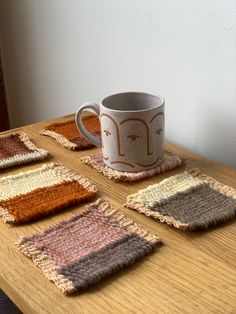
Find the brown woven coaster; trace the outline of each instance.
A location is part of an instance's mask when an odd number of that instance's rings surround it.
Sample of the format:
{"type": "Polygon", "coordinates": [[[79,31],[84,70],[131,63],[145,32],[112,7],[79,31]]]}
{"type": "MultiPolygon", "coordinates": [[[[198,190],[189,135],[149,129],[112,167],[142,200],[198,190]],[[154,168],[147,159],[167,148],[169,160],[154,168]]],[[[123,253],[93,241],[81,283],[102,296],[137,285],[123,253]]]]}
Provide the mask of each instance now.
{"type": "Polygon", "coordinates": [[[229,220],[236,216],[236,190],[229,186],[225,185],[206,175],[201,173],[200,169],[192,169],[192,170],[171,177],[164,180],[157,184],[151,185],[135,194],[128,196],[125,206],[131,209],[134,209],[146,215],[159,219],[160,221],[184,230],[191,230],[206,229],[210,227],[229,220]]]}
{"type": "Polygon", "coordinates": [[[89,205],[85,211],[59,223],[41,232],[20,238],[16,245],[26,256],[30,257],[37,266],[41,268],[47,278],[55,284],[63,293],[68,294],[84,289],[97,283],[103,279],[124,268],[134,263],[152,252],[155,247],[160,241],[158,236],[150,233],[132,220],[120,212],[107,201],[99,199],[97,202],[89,205]]]}
{"type": "Polygon", "coordinates": [[[143,171],[139,172],[123,172],[114,170],[108,167],[104,164],[103,159],[101,153],[97,154],[94,154],[83,157],[80,158],[82,162],[91,166],[99,172],[101,172],[103,175],[116,182],[123,181],[123,182],[134,181],[140,180],[146,177],[150,177],[154,175],[159,174],[177,167],[181,165],[183,161],[183,159],[178,156],[167,153],[164,155],[164,159],[163,163],[159,166],[150,170],[143,171]]]}
{"type": "Polygon", "coordinates": [[[74,205],[83,201],[88,201],[95,195],[97,188],[88,180],[82,176],[70,170],[59,164],[46,164],[36,169],[20,173],[15,175],[4,177],[0,179],[0,217],[6,222],[19,224],[28,222],[48,215],[74,205]]]}
{"type": "Polygon", "coordinates": [[[26,133],[22,132],[11,133],[13,134],[2,136],[0,138],[0,169],[6,168],[18,165],[24,164],[35,161],[42,160],[47,157],[48,153],[46,150],[37,148],[31,141],[26,133]]]}
{"type": "MultiPolygon", "coordinates": [[[[40,131],[40,134],[48,136],[54,139],[63,146],[71,150],[81,150],[88,149],[95,146],[89,142],[81,135],[76,126],[74,118],[70,120],[65,122],[59,123],[50,124],[44,129],[40,131]]],[[[91,116],[86,116],[82,118],[85,128],[91,133],[96,136],[100,138],[100,125],[98,117],[95,115],[89,115],[91,116]]]]}

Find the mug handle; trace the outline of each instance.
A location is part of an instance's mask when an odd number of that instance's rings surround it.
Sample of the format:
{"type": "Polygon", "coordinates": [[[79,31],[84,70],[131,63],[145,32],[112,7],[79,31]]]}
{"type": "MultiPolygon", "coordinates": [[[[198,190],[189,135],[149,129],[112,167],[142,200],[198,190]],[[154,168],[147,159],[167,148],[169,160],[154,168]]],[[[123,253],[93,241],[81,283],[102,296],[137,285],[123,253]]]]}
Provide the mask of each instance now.
{"type": "Polygon", "coordinates": [[[84,103],[77,111],[75,117],[75,122],[78,129],[85,138],[90,142],[97,147],[102,147],[102,142],[95,136],[90,133],[85,127],[82,120],[81,115],[82,111],[86,109],[90,109],[95,112],[99,117],[100,113],[100,109],[98,104],[94,103],[84,103]]]}

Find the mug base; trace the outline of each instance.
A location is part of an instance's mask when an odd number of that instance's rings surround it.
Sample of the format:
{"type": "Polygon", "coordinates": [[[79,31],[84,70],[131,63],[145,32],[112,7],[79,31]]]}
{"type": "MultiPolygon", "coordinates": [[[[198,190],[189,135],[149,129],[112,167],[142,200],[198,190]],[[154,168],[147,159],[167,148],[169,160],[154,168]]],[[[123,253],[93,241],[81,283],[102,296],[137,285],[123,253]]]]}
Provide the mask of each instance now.
{"type": "Polygon", "coordinates": [[[124,161],[120,162],[110,162],[104,159],[103,161],[105,165],[113,170],[121,172],[125,172],[134,173],[142,172],[157,168],[158,167],[165,161],[165,158],[164,153],[163,153],[160,158],[154,165],[146,166],[142,166],[138,164],[133,165],[133,164],[124,161]]]}

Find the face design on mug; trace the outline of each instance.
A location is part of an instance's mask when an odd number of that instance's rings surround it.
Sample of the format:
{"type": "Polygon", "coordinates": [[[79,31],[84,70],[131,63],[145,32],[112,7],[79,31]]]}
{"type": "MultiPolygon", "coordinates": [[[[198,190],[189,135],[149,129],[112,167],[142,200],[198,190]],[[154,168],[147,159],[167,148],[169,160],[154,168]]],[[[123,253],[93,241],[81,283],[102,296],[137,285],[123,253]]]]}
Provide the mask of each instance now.
{"type": "MultiPolygon", "coordinates": [[[[132,118],[124,119],[118,123],[109,115],[104,113],[101,115],[101,119],[106,119],[105,127],[102,131],[102,140],[106,147],[111,147],[115,150],[114,155],[116,156],[115,160],[108,160],[112,164],[122,164],[134,169],[138,166],[150,168],[163,158],[163,154],[160,155],[153,159],[153,155],[155,155],[158,145],[162,145],[162,136],[160,136],[164,130],[159,126],[163,124],[164,114],[163,112],[159,112],[149,119],[145,120],[141,118],[132,118]],[[130,160],[134,161],[131,163],[128,161],[130,160]],[[146,162],[143,162],[144,158],[146,162]]],[[[106,161],[109,157],[103,156],[106,161]]]]}

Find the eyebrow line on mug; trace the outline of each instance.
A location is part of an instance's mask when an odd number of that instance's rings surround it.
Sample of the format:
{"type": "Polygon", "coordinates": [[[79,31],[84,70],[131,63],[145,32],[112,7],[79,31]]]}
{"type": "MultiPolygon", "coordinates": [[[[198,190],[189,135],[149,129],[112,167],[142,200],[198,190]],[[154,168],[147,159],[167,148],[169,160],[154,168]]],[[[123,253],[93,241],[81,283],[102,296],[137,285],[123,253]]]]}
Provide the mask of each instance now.
{"type": "Polygon", "coordinates": [[[164,119],[165,117],[163,112],[160,112],[158,113],[151,118],[150,123],[152,123],[152,122],[157,116],[162,115],[164,119]]]}

